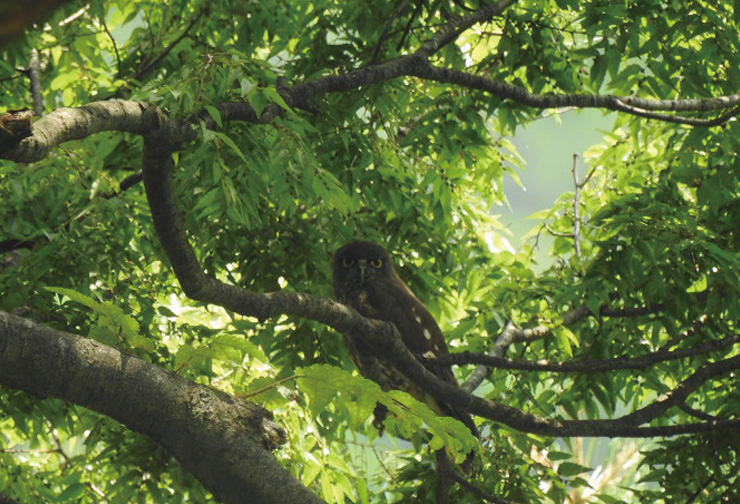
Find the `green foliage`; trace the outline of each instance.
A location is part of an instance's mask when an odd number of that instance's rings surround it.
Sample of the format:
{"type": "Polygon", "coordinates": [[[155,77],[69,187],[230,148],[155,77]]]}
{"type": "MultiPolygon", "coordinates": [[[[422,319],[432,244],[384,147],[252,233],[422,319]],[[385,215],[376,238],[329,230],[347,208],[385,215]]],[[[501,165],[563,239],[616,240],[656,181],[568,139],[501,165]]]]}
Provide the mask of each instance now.
{"type": "MultiPolygon", "coordinates": [[[[487,351],[509,318],[523,328],[541,324],[553,329],[551,336],[512,345],[508,357],[562,361],[637,356],[664,348],[685,348],[736,334],[740,323],[740,124],[734,120],[719,128],[696,128],[620,115],[600,143],[582,154],[591,177],[580,191],[580,257],[574,250],[573,191],[558,195],[551,207],[532,216],[538,224],[520,250],[511,248],[504,218],[493,214],[508,203],[503,184],[525,164],[509,139],[544,111],[478,91],[407,77],[311,100],[319,115],[288,107],[275,87],[279,75],[291,86],[369,65],[387,20],[393,18],[377,61],[413,52],[449,15],[465,14],[481,2],[412,2],[394,18],[397,2],[334,1],[254,2],[176,0],[167,4],[120,0],[62,7],[48,21],[1,51],[2,110],[30,106],[26,71],[30,49],[38,49],[42,62],[41,86],[46,111],[112,98],[148,101],[181,118],[205,111],[216,122],[176,154],[175,187],[189,237],[205,270],[219,279],[260,292],[287,290],[332,296],[330,254],[352,237],[384,242],[398,263],[399,273],[436,316],[453,350],[487,351]],[[286,112],[267,125],[224,120],[215,106],[228,101],[249,102],[258,114],[274,102],[286,112]],[[660,312],[638,317],[597,316],[605,305],[615,310],[660,305],[660,312]],[[560,325],[566,311],[585,305],[593,316],[567,328],[560,325]],[[552,233],[548,262],[537,264],[534,255],[552,233]]],[[[385,392],[355,373],[339,336],[316,322],[284,317],[265,321],[248,320],[186,300],[156,239],[141,183],[117,195],[122,181],[140,168],[142,140],[119,132],[105,132],[55,148],[45,160],[26,166],[0,161],[0,240],[28,241],[30,246],[0,256],[0,307],[128,351],[184,377],[262,403],[288,431],[288,442],[275,455],[302,482],[330,503],[433,502],[436,482],[431,451],[444,447],[458,462],[477,444],[458,421],[439,417],[404,392],[385,392]],[[378,401],[390,409],[381,437],[369,418],[378,401]]],[[[517,1],[503,16],[472,28],[432,57],[432,63],[548,94],[605,93],[667,100],[733,94],[740,79],[740,12],[732,2],[517,1]]],[[[479,419],[482,433],[473,483],[496,496],[518,502],[682,502],[698,492],[706,502],[737,501],[739,439],[726,432],[633,444],[550,440],[479,419]]],[[[0,390],[0,490],[22,502],[204,502],[207,492],[153,443],[102,416],[72,405],[4,389],[0,390]]],[[[635,370],[577,375],[495,369],[476,394],[553,420],[616,417],[643,407],[706,364],[738,353],[733,347],[635,370]]],[[[740,400],[730,380],[712,378],[688,398],[686,406],[718,418],[737,418],[740,400]]],[[[674,408],[653,425],[697,422],[687,411],[674,408]]],[[[462,503],[477,502],[469,492],[452,487],[450,498],[462,503]]],[[[462,365],[454,371],[464,381],[474,368],[462,365]]]]}
{"type": "Polygon", "coordinates": [[[371,414],[377,403],[383,404],[389,411],[384,424],[392,432],[406,439],[419,443],[423,441],[428,442],[429,449],[436,450],[446,447],[452,450],[458,462],[462,462],[468,453],[476,447],[478,443],[466,426],[456,419],[438,416],[425,404],[418,401],[405,392],[394,390],[384,393],[377,384],[362,377],[354,376],[346,371],[327,365],[315,365],[298,371],[298,389],[307,395],[309,411],[317,418],[330,404],[334,405],[335,413],[347,417],[351,428],[359,429],[371,414]]]}
{"type": "Polygon", "coordinates": [[[96,316],[96,320],[89,333],[89,337],[107,345],[114,346],[121,345],[128,348],[137,347],[144,351],[153,349],[151,343],[139,334],[139,324],[133,317],[126,315],[122,309],[109,302],[100,303],[90,298],[70,289],[56,287],[46,287],[46,290],[62,295],[91,309],[96,316]]]}

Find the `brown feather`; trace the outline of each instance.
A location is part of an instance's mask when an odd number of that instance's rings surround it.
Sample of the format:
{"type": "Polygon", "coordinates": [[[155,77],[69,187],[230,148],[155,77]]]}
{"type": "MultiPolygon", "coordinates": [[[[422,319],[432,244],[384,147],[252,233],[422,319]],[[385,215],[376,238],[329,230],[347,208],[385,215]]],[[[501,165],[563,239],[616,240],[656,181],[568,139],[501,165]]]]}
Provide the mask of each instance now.
{"type": "MultiPolygon", "coordinates": [[[[371,242],[354,241],[336,251],[333,262],[335,295],[339,301],[352,307],[364,316],[393,323],[398,329],[404,343],[413,354],[424,356],[420,360],[429,370],[445,381],[457,385],[457,381],[449,367],[434,364],[433,359],[449,352],[443,335],[433,316],[405,283],[397,276],[388,253],[380,246],[371,242]]],[[[439,414],[451,416],[461,421],[477,436],[477,428],[468,414],[437,400],[376,354],[368,344],[358,338],[345,334],[345,341],[350,355],[362,375],[377,382],[385,389],[402,389],[428,405],[439,414]]]]}

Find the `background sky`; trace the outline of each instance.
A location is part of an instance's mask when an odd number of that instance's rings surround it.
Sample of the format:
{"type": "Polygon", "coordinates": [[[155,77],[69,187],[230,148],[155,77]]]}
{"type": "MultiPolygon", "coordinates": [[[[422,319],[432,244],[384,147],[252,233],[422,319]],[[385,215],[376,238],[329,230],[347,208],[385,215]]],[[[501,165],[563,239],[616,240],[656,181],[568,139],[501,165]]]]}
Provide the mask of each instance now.
{"type": "MultiPolygon", "coordinates": [[[[588,148],[601,142],[605,132],[610,130],[616,117],[614,113],[605,114],[595,110],[574,110],[533,122],[517,129],[515,134],[511,140],[526,163],[526,169],[518,173],[524,186],[524,190],[510,178],[505,178],[504,189],[511,207],[494,208],[493,213],[501,215],[501,222],[513,233],[508,238],[512,246],[518,250],[522,244],[522,237],[534,227],[541,225],[541,221],[528,219],[532,213],[551,207],[558,196],[565,192],[574,192],[572,172],[574,152],[580,154],[579,173],[581,178],[588,172],[589,166],[583,158],[583,152],[588,148]]],[[[553,259],[547,259],[550,240],[540,238],[540,249],[537,256],[540,265],[553,259]]]]}

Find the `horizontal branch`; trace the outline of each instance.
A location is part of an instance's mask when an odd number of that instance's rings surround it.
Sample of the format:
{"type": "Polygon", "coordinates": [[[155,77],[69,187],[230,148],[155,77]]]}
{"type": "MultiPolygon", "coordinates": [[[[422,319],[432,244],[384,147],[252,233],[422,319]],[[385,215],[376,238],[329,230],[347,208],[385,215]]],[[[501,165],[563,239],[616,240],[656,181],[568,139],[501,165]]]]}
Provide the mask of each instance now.
{"type": "Polygon", "coordinates": [[[523,88],[457,70],[442,68],[428,64],[415,66],[411,70],[415,76],[433,81],[452,84],[493,94],[501,99],[509,99],[523,105],[542,109],[567,107],[594,108],[623,112],[633,115],[674,123],[704,127],[721,125],[740,113],[740,94],[704,99],[674,100],[652,100],[642,99],[631,96],[572,94],[534,94],[523,88]],[[715,119],[705,119],[675,115],[659,114],[653,111],[687,111],[704,112],[712,110],[725,110],[729,108],[733,110],[715,119]]]}
{"type": "Polygon", "coordinates": [[[666,350],[661,350],[638,357],[621,357],[617,358],[564,362],[552,362],[544,360],[531,361],[498,357],[486,354],[470,352],[461,352],[438,357],[435,362],[442,365],[452,365],[475,364],[487,366],[492,368],[544,372],[572,373],[593,372],[607,372],[617,370],[642,370],[654,364],[702,354],[726,348],[739,341],[740,336],[730,336],[719,340],[707,342],[687,348],[672,351],[666,350]]]}
{"type": "Polygon", "coordinates": [[[83,139],[100,132],[115,131],[145,135],[150,132],[168,130],[170,137],[180,142],[195,139],[195,134],[188,124],[170,118],[158,107],[145,102],[112,100],[92,103],[78,108],[58,108],[32,124],[32,135],[24,139],[13,148],[0,153],[0,158],[18,162],[31,163],[45,158],[51,150],[68,141],[83,139]]]}

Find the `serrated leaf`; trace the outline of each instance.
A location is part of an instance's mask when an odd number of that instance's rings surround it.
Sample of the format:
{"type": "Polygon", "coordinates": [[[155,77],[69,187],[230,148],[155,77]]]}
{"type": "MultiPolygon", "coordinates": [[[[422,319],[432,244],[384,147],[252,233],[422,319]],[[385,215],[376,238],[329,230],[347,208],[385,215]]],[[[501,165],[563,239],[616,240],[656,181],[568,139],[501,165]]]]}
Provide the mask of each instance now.
{"type": "Polygon", "coordinates": [[[116,330],[111,327],[106,325],[99,325],[93,328],[88,332],[88,337],[106,345],[111,346],[115,346],[118,342],[118,334],[116,330]]]}

